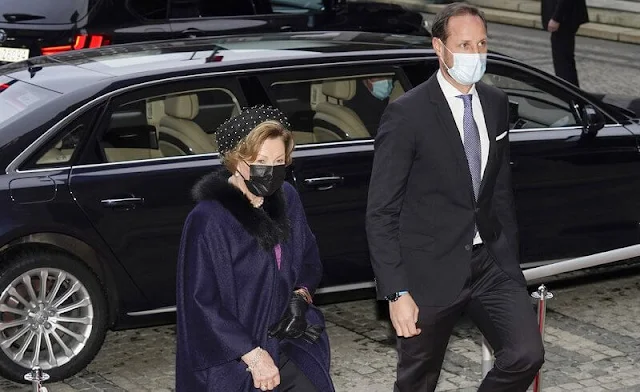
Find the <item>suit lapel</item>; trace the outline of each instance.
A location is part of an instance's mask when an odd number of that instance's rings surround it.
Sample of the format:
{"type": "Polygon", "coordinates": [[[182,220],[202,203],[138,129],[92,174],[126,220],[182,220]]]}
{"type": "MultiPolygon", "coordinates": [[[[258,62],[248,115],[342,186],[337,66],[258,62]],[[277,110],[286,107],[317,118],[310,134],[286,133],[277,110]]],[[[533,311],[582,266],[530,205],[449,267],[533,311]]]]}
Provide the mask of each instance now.
{"type": "Polygon", "coordinates": [[[490,173],[490,170],[495,161],[496,139],[496,131],[498,127],[498,120],[496,114],[496,110],[492,110],[491,103],[483,84],[479,82],[476,87],[482,107],[489,140],[489,151],[487,164],[483,175],[480,187],[479,194],[480,195],[489,176],[484,174],[490,173]]]}
{"type": "Polygon", "coordinates": [[[435,74],[428,80],[430,99],[437,107],[437,112],[441,127],[440,127],[451,148],[456,161],[462,171],[467,179],[469,194],[473,201],[473,191],[472,180],[462,140],[459,131],[448,103],[441,89],[435,74]]]}

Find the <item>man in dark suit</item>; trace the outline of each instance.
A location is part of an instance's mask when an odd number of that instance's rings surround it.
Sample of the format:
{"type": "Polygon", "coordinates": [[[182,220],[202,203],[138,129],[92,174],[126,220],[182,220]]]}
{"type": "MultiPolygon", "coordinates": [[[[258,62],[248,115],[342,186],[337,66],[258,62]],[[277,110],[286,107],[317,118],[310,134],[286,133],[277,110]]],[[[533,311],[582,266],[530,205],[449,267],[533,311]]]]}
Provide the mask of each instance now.
{"type": "Polygon", "coordinates": [[[432,26],[433,46],[440,60],[440,70],[428,80],[389,104],[383,115],[375,143],[375,152],[367,210],[366,227],[379,298],[388,300],[391,320],[397,335],[398,364],[395,392],[433,391],[436,386],[450,335],[457,320],[465,311],[487,339],[496,354],[495,366],[482,382],[479,392],[525,392],[543,363],[544,350],[535,315],[519,263],[517,229],[509,163],[508,98],[504,92],[480,82],[486,65],[487,37],[485,16],[475,7],[462,2],[447,5],[437,16],[432,26]]]}
{"type": "Polygon", "coordinates": [[[586,0],[542,0],[541,7],[542,24],[544,29],[551,32],[551,37],[552,55],[555,73],[556,75],[577,86],[579,86],[575,60],[575,38],[580,25],[589,22],[586,0]]]}

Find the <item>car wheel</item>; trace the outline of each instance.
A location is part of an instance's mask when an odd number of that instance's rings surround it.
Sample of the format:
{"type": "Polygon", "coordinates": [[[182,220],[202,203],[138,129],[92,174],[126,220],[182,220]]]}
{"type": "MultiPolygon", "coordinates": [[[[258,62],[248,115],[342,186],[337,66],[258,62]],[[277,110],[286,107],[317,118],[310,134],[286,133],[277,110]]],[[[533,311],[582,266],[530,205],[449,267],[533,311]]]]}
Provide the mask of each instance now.
{"type": "Polygon", "coordinates": [[[95,274],[81,262],[63,253],[52,251],[18,252],[2,261],[0,272],[0,375],[13,381],[25,383],[24,375],[37,365],[50,376],[51,382],[67,378],[84,368],[98,353],[105,337],[108,313],[104,291],[95,274]]]}

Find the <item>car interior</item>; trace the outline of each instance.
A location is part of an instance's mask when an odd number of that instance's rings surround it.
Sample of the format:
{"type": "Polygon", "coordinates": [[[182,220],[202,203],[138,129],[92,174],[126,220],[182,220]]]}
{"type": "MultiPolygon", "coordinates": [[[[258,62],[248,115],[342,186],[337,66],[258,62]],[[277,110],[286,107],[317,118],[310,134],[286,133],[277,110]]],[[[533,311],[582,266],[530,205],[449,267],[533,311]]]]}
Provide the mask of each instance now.
{"type": "MultiPolygon", "coordinates": [[[[189,155],[217,153],[216,129],[229,118],[240,113],[240,104],[231,91],[223,88],[210,88],[148,98],[127,103],[119,107],[112,113],[109,125],[99,142],[105,162],[120,162],[189,155]]],[[[383,111],[387,104],[387,100],[377,100],[367,89],[364,80],[374,78],[393,78],[394,74],[371,74],[329,79],[281,81],[272,84],[271,89],[278,107],[287,115],[291,123],[295,141],[297,145],[364,139],[368,139],[374,136],[383,111]]],[[[37,166],[70,161],[74,150],[73,131],[63,137],[37,161],[37,166]]],[[[394,80],[389,102],[404,94],[404,89],[398,80],[394,80]]]]}
{"type": "Polygon", "coordinates": [[[499,88],[508,94],[510,103],[510,129],[529,129],[548,128],[572,126],[578,125],[578,120],[576,114],[568,103],[549,93],[540,89],[535,85],[535,81],[525,82],[508,77],[488,72],[481,78],[484,83],[495,86],[499,88]]]}

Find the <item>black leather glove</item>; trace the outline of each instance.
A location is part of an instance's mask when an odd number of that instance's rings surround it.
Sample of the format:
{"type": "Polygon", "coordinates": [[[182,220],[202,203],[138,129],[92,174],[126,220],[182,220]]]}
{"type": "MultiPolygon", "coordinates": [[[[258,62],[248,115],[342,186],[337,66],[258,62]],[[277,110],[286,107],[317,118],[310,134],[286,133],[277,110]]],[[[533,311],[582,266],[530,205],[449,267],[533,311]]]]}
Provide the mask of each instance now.
{"type": "Polygon", "coordinates": [[[283,339],[288,338],[292,339],[301,337],[311,342],[315,342],[324,330],[323,326],[317,325],[308,325],[305,316],[309,306],[302,295],[294,293],[290,299],[288,307],[280,321],[270,327],[268,333],[270,337],[274,337],[278,339],[283,339]]]}

